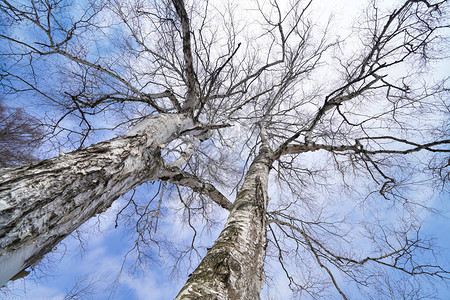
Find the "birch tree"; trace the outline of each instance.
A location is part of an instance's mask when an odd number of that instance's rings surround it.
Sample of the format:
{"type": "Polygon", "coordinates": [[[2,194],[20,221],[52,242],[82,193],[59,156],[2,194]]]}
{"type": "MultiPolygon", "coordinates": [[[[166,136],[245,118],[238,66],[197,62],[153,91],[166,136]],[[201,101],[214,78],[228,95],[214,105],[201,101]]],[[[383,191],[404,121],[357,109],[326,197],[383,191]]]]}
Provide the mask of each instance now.
{"type": "Polygon", "coordinates": [[[1,0],[1,51],[6,63],[0,67],[2,92],[13,100],[28,97],[41,104],[54,141],[68,153],[33,164],[1,170],[0,261],[1,284],[23,275],[66,237],[92,217],[105,211],[120,197],[147,182],[159,183],[157,194],[142,205],[131,196],[116,218],[116,227],[123,219],[135,229],[138,260],[150,255],[148,250],[170,241],[158,239],[161,205],[176,198],[194,237],[182,250],[173,245],[175,261],[205,255],[191,273],[176,299],[259,299],[264,282],[270,279],[267,266],[277,262],[293,293],[319,298],[335,295],[347,300],[357,293],[364,295],[413,295],[419,299],[423,282],[449,279],[449,272],[432,257],[435,248],[427,237],[421,235],[421,221],[434,209],[417,190],[425,188],[448,195],[449,163],[448,82],[434,69],[447,60],[448,32],[446,1],[407,0],[389,8],[370,0],[346,37],[335,33],[332,21],[318,16],[316,3],[312,1],[238,3],[167,1],[119,1],[76,3],[60,0],[15,3],[1,0]],[[229,212],[218,239],[205,251],[199,244],[194,216],[206,225],[214,223],[216,206],[229,212]],[[119,135],[99,143],[91,143],[104,127],[119,135]],[[410,277],[410,286],[397,283],[410,277]]]}

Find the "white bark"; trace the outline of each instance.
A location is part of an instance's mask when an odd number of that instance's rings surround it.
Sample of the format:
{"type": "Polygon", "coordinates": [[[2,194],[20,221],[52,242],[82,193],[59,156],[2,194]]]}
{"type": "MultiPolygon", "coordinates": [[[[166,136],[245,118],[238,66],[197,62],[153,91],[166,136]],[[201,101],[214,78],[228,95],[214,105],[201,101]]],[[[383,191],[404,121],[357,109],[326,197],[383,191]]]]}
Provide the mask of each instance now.
{"type": "Polygon", "coordinates": [[[0,286],[24,269],[37,263],[58,243],[91,217],[105,210],[120,196],[146,181],[151,180],[158,174],[161,164],[159,145],[166,143],[175,138],[179,132],[192,128],[193,120],[182,114],[162,114],[143,121],[125,135],[35,164],[12,169],[4,169],[0,171],[0,286]]]}
{"type": "Polygon", "coordinates": [[[223,230],[214,244],[196,270],[192,273],[176,299],[259,299],[259,295],[263,285],[263,261],[267,241],[266,234],[266,215],[268,178],[271,162],[271,154],[268,147],[264,147],[251,165],[237,196],[235,203],[223,230]]]}

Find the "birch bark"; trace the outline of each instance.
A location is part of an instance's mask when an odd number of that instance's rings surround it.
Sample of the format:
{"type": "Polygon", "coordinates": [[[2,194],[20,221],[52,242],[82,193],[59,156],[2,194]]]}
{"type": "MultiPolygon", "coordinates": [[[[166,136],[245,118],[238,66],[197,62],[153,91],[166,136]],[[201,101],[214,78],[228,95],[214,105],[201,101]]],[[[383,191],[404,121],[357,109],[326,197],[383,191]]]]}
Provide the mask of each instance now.
{"type": "Polygon", "coordinates": [[[145,119],[125,135],[34,164],[11,169],[0,170],[0,286],[4,285],[7,281],[26,268],[35,265],[63,239],[91,217],[105,210],[120,196],[146,181],[154,179],[161,166],[160,145],[176,138],[177,133],[194,127],[192,119],[182,114],[162,114],[152,118],[145,119]]]}
{"type": "Polygon", "coordinates": [[[268,146],[263,146],[258,155],[252,163],[246,175],[224,228],[212,247],[197,268],[190,276],[188,280],[176,298],[181,299],[260,299],[259,295],[263,285],[263,261],[267,243],[266,216],[268,177],[272,162],[271,157],[271,151],[268,146]]]}

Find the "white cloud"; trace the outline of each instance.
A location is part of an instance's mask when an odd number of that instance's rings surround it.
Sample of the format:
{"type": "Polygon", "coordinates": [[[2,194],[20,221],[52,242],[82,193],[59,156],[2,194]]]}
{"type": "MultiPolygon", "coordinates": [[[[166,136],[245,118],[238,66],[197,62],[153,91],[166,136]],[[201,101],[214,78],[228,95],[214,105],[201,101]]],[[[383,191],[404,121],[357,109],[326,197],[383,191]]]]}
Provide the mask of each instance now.
{"type": "Polygon", "coordinates": [[[63,299],[65,294],[64,291],[54,287],[50,287],[41,283],[27,282],[27,284],[24,284],[22,289],[17,287],[23,283],[17,282],[12,284],[8,284],[8,288],[12,289],[12,293],[0,294],[1,299],[8,300],[30,299],[41,300],[59,300],[63,299]]]}
{"type": "Polygon", "coordinates": [[[160,300],[171,298],[168,296],[174,293],[174,288],[168,283],[162,283],[157,280],[158,274],[150,273],[144,278],[134,278],[127,276],[121,281],[124,283],[135,293],[138,300],[145,300],[149,299],[160,300]]]}

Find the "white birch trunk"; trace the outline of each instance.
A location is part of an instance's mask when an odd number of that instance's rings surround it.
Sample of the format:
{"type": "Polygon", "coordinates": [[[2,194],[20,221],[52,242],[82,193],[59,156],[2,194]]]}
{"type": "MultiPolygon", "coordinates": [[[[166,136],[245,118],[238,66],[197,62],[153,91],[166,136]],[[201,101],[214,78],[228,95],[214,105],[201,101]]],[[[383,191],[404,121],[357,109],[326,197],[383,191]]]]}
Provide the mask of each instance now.
{"type": "Polygon", "coordinates": [[[177,299],[260,299],[259,295],[263,285],[263,262],[266,246],[266,214],[268,177],[271,164],[269,147],[264,147],[251,165],[245,177],[244,182],[238,193],[234,206],[220,235],[197,268],[190,276],[188,280],[176,298],[177,299]]]}
{"type": "Polygon", "coordinates": [[[63,239],[91,217],[106,210],[118,197],[146,181],[154,179],[161,165],[159,145],[167,142],[176,137],[178,132],[194,127],[192,119],[180,114],[162,114],[143,121],[125,135],[51,159],[34,164],[11,169],[0,170],[0,286],[4,285],[7,281],[26,268],[35,265],[63,239]]]}

